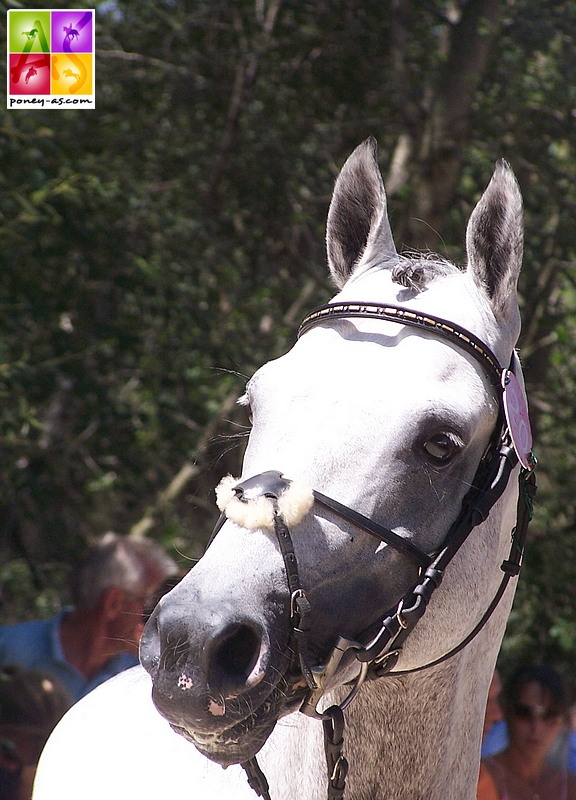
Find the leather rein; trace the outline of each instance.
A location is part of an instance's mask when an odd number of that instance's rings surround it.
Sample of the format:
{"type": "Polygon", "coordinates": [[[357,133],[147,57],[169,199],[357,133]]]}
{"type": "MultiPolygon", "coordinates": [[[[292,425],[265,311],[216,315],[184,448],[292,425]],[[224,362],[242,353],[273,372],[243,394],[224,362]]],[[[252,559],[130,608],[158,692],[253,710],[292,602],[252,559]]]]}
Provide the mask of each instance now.
{"type": "MultiPolygon", "coordinates": [[[[367,532],[413,561],[420,570],[418,580],[393,608],[389,609],[353,641],[340,636],[325,663],[311,667],[308,651],[311,608],[299,578],[297,561],[289,530],[278,508],[278,499],[290,484],[279,472],[267,472],[238,484],[234,491],[241,500],[245,490],[258,491],[273,502],[274,527],[284,562],[290,593],[290,618],[302,674],[310,689],[299,711],[323,721],[325,750],[328,770],[328,800],[343,800],[348,763],[342,754],[344,721],[343,711],[355,696],[365,679],[377,679],[389,674],[400,675],[433,667],[452,657],[470,643],[486,624],[503,596],[511,578],[519,574],[536,485],[534,473],[536,462],[531,450],[531,438],[526,453],[519,447],[517,434],[509,417],[505,397],[508,386],[515,378],[511,369],[503,369],[490,349],[474,335],[453,323],[431,315],[392,305],[375,303],[347,302],[319,306],[303,320],[298,333],[298,338],[318,324],[336,319],[368,318],[394,322],[431,333],[466,351],[482,366],[498,394],[499,412],[494,432],[459,512],[439,549],[428,554],[413,543],[358,512],[317,491],[313,491],[314,501],[334,514],[367,532]],[[436,660],[411,669],[392,672],[398,660],[405,640],[423,615],[434,592],[441,584],[445,570],[475,527],[486,520],[490,511],[506,489],[511,473],[521,460],[516,525],[512,531],[509,556],[502,564],[503,577],[495,594],[482,617],[461,642],[436,660]],[[360,664],[360,671],[344,701],[321,712],[316,709],[344,655],[351,651],[360,664]]],[[[242,765],[255,792],[266,800],[270,800],[268,784],[254,756],[242,765]]],[[[223,514],[213,533],[212,539],[226,520],[223,514]]]]}

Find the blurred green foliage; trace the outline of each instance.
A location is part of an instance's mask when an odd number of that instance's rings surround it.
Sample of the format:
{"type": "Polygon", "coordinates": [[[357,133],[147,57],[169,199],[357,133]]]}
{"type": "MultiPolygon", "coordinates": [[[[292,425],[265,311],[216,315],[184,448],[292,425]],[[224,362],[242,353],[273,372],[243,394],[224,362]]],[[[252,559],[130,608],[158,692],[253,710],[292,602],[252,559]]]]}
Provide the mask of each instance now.
{"type": "Polygon", "coordinates": [[[504,670],[522,659],[547,659],[570,671],[576,646],[576,418],[576,233],[576,5],[545,0],[388,0],[293,2],[286,0],[109,0],[97,3],[96,111],[0,111],[0,548],[3,620],[48,614],[67,601],[66,582],[92,537],[111,529],[126,533],[145,516],[148,532],[185,563],[199,556],[214,519],[212,488],[226,471],[237,475],[248,421],[233,401],[255,368],[289,348],[302,313],[331,296],[323,245],[325,217],[334,179],[347,154],[370,133],[377,136],[398,246],[426,246],[462,262],[465,223],[499,156],[509,159],[519,179],[526,206],[526,254],[521,286],[524,328],[521,345],[536,436],[540,490],[525,566],[502,655],[504,670]],[[186,465],[194,467],[179,489],[170,483],[186,465]]]}

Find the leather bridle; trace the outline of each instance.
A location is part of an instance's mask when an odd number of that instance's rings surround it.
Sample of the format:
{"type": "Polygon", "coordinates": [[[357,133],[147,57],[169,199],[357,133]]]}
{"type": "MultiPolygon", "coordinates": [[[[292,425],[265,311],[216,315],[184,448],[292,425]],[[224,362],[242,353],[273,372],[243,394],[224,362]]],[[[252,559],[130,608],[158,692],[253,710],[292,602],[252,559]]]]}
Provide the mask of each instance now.
{"type": "MultiPolygon", "coordinates": [[[[532,452],[520,452],[506,415],[504,396],[514,371],[503,369],[490,349],[470,332],[446,320],[398,306],[375,303],[347,302],[327,304],[312,311],[303,321],[299,330],[299,337],[315,326],[334,319],[378,319],[410,326],[435,335],[464,350],[482,366],[498,394],[499,412],[494,432],[456,519],[451,526],[440,548],[428,554],[413,543],[356,511],[317,491],[312,491],[315,502],[342,519],[374,536],[414,562],[420,571],[417,581],[392,609],[387,611],[353,641],[340,636],[325,663],[311,667],[308,648],[311,608],[299,578],[297,561],[289,530],[278,509],[278,499],[291,483],[278,472],[267,472],[238,484],[233,491],[241,501],[246,490],[269,498],[274,507],[274,528],[285,566],[291,599],[290,608],[291,623],[302,674],[310,690],[299,711],[323,721],[328,775],[328,800],[342,800],[348,766],[342,754],[344,718],[342,712],[352,700],[366,678],[376,679],[390,673],[394,669],[406,639],[424,613],[435,590],[440,586],[445,570],[475,527],[485,521],[490,511],[506,489],[510,475],[521,460],[516,524],[512,532],[509,557],[500,565],[504,574],[494,597],[480,620],[459,644],[434,661],[409,670],[395,671],[394,675],[421,670],[440,664],[463,649],[482,629],[499,603],[511,578],[519,574],[527,530],[536,489],[534,470],[536,462],[532,452]],[[361,666],[346,700],[319,713],[317,706],[346,652],[352,652],[361,666]]],[[[243,764],[250,784],[257,794],[270,800],[267,782],[254,757],[243,764]]],[[[213,539],[225,520],[223,514],[213,533],[213,539]]]]}

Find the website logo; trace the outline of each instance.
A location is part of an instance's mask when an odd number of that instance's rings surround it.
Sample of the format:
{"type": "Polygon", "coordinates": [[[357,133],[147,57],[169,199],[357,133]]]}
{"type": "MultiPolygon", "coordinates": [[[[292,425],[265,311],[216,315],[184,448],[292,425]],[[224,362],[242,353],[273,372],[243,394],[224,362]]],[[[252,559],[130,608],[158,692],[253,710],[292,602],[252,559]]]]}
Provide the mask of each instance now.
{"type": "Polygon", "coordinates": [[[94,10],[83,10],[74,9],[70,10],[8,10],[7,83],[7,109],[36,108],[95,108],[94,74],[95,70],[95,29],[94,10]]]}

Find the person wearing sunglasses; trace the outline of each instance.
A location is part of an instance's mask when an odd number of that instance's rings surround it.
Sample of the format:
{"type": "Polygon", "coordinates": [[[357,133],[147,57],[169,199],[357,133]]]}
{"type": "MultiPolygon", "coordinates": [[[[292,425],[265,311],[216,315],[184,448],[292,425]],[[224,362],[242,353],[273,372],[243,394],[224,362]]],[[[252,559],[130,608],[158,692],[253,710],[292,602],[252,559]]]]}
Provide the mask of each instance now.
{"type": "Polygon", "coordinates": [[[483,759],[482,766],[492,780],[492,785],[478,790],[478,800],[487,800],[488,792],[495,792],[499,800],[576,800],[576,776],[565,768],[558,768],[548,763],[546,757],[558,736],[569,723],[570,702],[563,679],[554,669],[545,665],[532,665],[520,669],[506,682],[501,699],[501,703],[509,734],[509,744],[503,751],[495,756],[483,759]]]}

